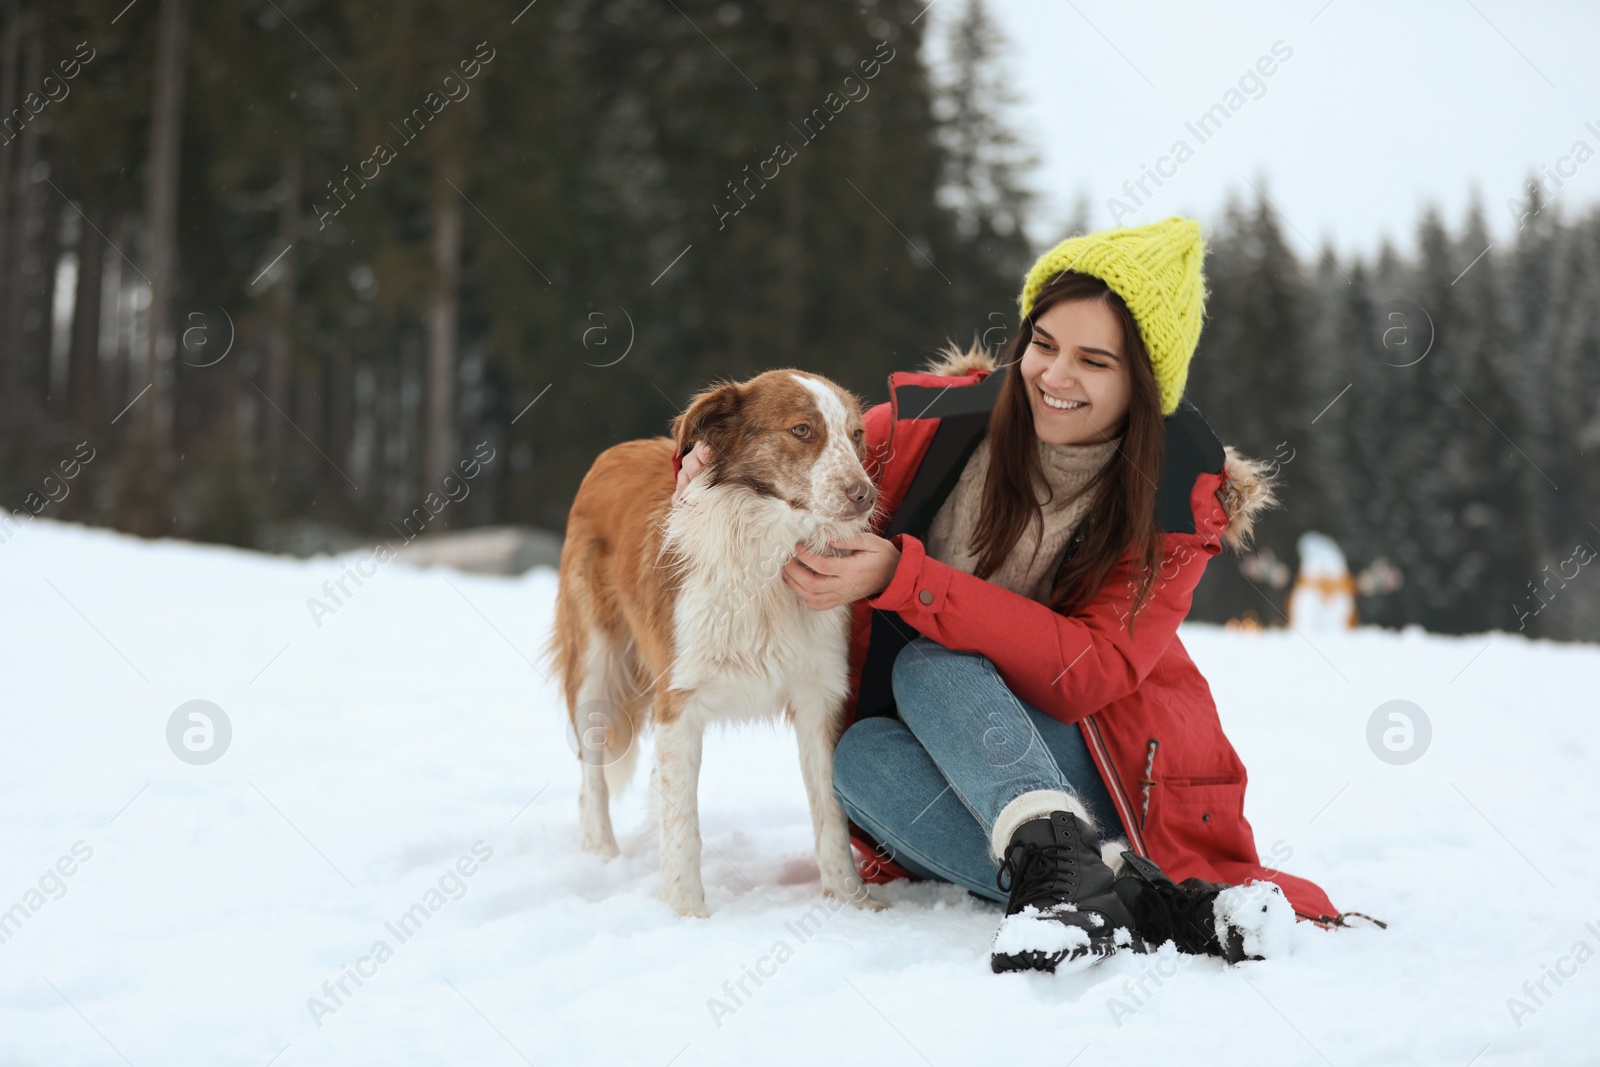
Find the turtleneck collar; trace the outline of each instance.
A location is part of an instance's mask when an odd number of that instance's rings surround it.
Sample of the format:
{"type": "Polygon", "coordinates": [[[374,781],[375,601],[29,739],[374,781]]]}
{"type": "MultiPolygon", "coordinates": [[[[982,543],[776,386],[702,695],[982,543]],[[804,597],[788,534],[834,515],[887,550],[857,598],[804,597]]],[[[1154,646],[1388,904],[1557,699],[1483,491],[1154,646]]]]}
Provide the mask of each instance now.
{"type": "Polygon", "coordinates": [[[1122,445],[1124,437],[1120,435],[1103,441],[1086,444],[1052,444],[1042,440],[1037,441],[1041,466],[1047,477],[1054,483],[1058,476],[1080,474],[1092,475],[1107,463],[1122,445]]]}

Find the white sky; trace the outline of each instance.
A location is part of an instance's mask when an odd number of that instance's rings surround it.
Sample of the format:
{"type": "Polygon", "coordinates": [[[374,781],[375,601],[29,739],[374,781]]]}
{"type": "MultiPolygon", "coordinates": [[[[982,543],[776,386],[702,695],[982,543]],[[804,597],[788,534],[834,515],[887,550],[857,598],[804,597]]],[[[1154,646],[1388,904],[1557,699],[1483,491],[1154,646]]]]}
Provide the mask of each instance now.
{"type": "MultiPolygon", "coordinates": [[[[1040,244],[1057,241],[1080,191],[1088,196],[1092,228],[1140,224],[1181,213],[1214,225],[1230,188],[1253,199],[1248,181],[1260,186],[1288,224],[1284,231],[1306,261],[1326,239],[1342,254],[1374,252],[1384,234],[1409,253],[1424,203],[1433,200],[1453,234],[1461,229],[1474,186],[1482,196],[1493,243],[1510,242],[1516,225],[1505,201],[1519,195],[1526,176],[1569,155],[1580,138],[1597,154],[1568,178],[1555,199],[1564,218],[1587,213],[1600,198],[1600,131],[1600,87],[1600,4],[1514,4],[1506,0],[1431,0],[1411,3],[1307,0],[1200,5],[1151,0],[1130,4],[1093,0],[987,0],[1009,39],[1019,103],[1014,120],[1043,161],[1034,183],[1042,198],[1028,231],[1040,244]],[[1280,39],[1294,53],[1204,145],[1183,127],[1223,96],[1280,39]],[[1133,215],[1114,220],[1106,201],[1182,137],[1197,150],[1133,215]]],[[[935,0],[935,32],[966,0],[935,0]]]]}

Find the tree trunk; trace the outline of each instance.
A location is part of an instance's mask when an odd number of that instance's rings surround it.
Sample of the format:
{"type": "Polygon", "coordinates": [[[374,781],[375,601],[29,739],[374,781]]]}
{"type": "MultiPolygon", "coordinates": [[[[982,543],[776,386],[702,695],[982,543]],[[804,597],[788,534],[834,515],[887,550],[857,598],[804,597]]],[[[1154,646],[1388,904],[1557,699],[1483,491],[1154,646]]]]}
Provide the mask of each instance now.
{"type": "MultiPolygon", "coordinates": [[[[56,294],[58,273],[64,254],[62,243],[64,215],[75,210],[42,181],[29,181],[25,210],[36,220],[36,268],[31,274],[29,297],[33,310],[28,317],[35,325],[27,355],[32,403],[41,416],[52,410],[59,410],[64,398],[54,390],[59,380],[54,363],[56,294]]],[[[41,135],[42,155],[50,155],[51,144],[41,135]]],[[[40,159],[37,166],[46,171],[52,168],[48,159],[40,159]]]]}
{"type": "MultiPolygon", "coordinates": [[[[39,156],[39,118],[35,116],[20,131],[15,171],[9,175],[6,191],[12,217],[6,258],[0,265],[5,275],[6,299],[0,337],[5,362],[4,389],[12,413],[11,426],[21,426],[20,417],[36,407],[25,402],[35,386],[37,374],[29,374],[30,347],[27,339],[28,299],[32,287],[29,269],[37,243],[42,220],[38,213],[33,175],[39,156]]],[[[35,22],[30,13],[17,16],[23,22],[21,47],[25,52],[22,75],[24,85],[36,84],[40,81],[41,47],[35,22]]],[[[43,322],[48,322],[49,310],[44,310],[43,322]]],[[[25,104],[20,110],[25,115],[29,114],[25,104]]]]}
{"type": "Polygon", "coordinates": [[[99,424],[102,417],[102,398],[100,378],[100,344],[103,271],[105,242],[100,235],[108,226],[107,211],[94,201],[85,203],[86,214],[93,226],[85,225],[81,232],[77,281],[68,363],[68,399],[71,421],[82,430],[99,424]]]}
{"type": "MultiPolygon", "coordinates": [[[[14,234],[12,204],[15,179],[15,137],[12,131],[0,128],[0,309],[10,310],[9,292],[14,234]]],[[[6,3],[4,9],[6,16],[3,39],[0,43],[0,118],[10,116],[17,103],[17,78],[24,15],[18,3],[6,3]]],[[[11,345],[10,328],[11,317],[7,313],[5,326],[0,329],[0,385],[4,385],[4,395],[0,401],[5,407],[6,425],[15,427],[18,402],[15,375],[16,349],[11,345]]]]}
{"type": "Polygon", "coordinates": [[[144,276],[151,289],[143,340],[129,400],[138,402],[130,415],[130,434],[119,456],[114,508],[118,528],[144,536],[172,535],[176,521],[171,473],[175,467],[172,436],[176,337],[172,317],[172,303],[177,281],[176,222],[182,111],[187,51],[187,0],[162,0],[157,29],[157,48],[152,95],[149,160],[147,165],[144,227],[147,253],[144,276]]]}
{"type": "MultiPolygon", "coordinates": [[[[278,234],[279,248],[288,248],[277,265],[281,268],[274,295],[267,344],[266,393],[283,412],[290,413],[293,360],[293,321],[297,280],[297,257],[293,245],[296,240],[301,195],[302,173],[301,157],[297,145],[283,149],[279,189],[278,234]]],[[[272,411],[264,417],[266,466],[270,479],[275,483],[283,473],[287,423],[282,416],[272,411]]]]}
{"type": "Polygon", "coordinates": [[[459,283],[463,225],[461,196],[451,182],[458,186],[464,178],[460,159],[452,155],[435,163],[432,201],[434,288],[428,312],[427,398],[424,469],[426,491],[440,491],[442,481],[455,463],[455,390],[458,356],[459,283]]]}
{"type": "Polygon", "coordinates": [[[187,0],[162,0],[159,16],[157,53],[152,100],[146,210],[147,262],[151,294],[141,387],[153,383],[152,395],[141,406],[143,424],[151,433],[155,458],[164,460],[171,448],[175,335],[171,309],[177,281],[176,225],[184,84],[187,61],[187,0]]]}
{"type": "MultiPolygon", "coordinates": [[[[811,156],[802,149],[800,158],[789,164],[783,187],[781,281],[775,326],[771,340],[776,342],[775,357],[782,363],[800,363],[805,337],[806,274],[808,270],[805,239],[805,211],[811,156]]],[[[816,85],[815,64],[804,35],[796,35],[792,50],[795,78],[789,104],[790,114],[802,116],[814,97],[816,85]]],[[[757,341],[749,354],[760,351],[763,342],[757,341]]]]}
{"type": "MultiPolygon", "coordinates": [[[[109,323],[101,328],[108,335],[107,358],[102,364],[101,390],[106,400],[105,418],[120,420],[125,407],[133,398],[131,362],[138,357],[129,349],[130,326],[125,301],[125,290],[128,283],[127,262],[120,254],[108,255],[102,254],[102,318],[109,316],[109,323]]],[[[113,198],[113,205],[107,216],[115,219],[108,231],[106,245],[109,250],[127,249],[132,226],[123,205],[113,198]]]]}

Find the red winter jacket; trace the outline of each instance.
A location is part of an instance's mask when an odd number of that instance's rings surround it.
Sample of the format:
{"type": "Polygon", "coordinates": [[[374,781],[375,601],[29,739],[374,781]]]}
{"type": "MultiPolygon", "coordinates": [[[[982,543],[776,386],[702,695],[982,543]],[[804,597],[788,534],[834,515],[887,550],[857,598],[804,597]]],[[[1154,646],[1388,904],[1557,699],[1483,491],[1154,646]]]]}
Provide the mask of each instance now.
{"type": "MultiPolygon", "coordinates": [[[[1208,686],[1175,633],[1190,609],[1192,593],[1230,524],[1249,523],[1249,514],[1228,514],[1217,493],[1242,466],[1229,456],[1193,405],[1186,401],[1168,418],[1165,466],[1156,497],[1164,534],[1165,561],[1152,594],[1135,620],[1133,637],[1125,625],[1133,567],[1130,549],[1093,599],[1070,616],[928,557],[922,538],[986,430],[989,415],[1003,379],[985,360],[969,358],[945,368],[949,373],[895,372],[889,376],[890,400],[864,413],[869,468],[882,497],[878,534],[894,542],[902,557],[884,592],[853,604],[850,718],[894,712],[889,675],[895,654],[918,632],[951,649],[984,654],[1019,698],[1064,723],[1078,725],[1136,851],[1151,858],[1175,881],[1193,877],[1236,885],[1256,878],[1278,883],[1300,918],[1334,922],[1340,914],[1317,884],[1260,865],[1250,825],[1242,815],[1246,770],[1224,733],[1208,686]]],[[[863,878],[884,881],[877,861],[863,857],[863,878]]]]}

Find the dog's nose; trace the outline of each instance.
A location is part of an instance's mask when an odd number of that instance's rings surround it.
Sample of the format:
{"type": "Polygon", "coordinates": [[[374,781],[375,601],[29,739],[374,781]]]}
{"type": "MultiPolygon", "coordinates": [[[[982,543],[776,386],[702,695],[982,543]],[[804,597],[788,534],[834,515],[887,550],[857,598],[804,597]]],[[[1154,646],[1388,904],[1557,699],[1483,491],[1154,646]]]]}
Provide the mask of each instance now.
{"type": "Polygon", "coordinates": [[[857,481],[846,488],[846,495],[853,504],[857,514],[863,514],[870,510],[875,502],[877,492],[869,481],[857,481]]]}

